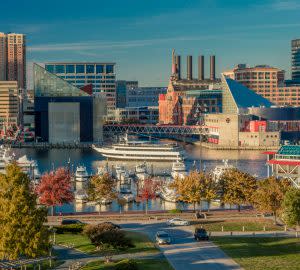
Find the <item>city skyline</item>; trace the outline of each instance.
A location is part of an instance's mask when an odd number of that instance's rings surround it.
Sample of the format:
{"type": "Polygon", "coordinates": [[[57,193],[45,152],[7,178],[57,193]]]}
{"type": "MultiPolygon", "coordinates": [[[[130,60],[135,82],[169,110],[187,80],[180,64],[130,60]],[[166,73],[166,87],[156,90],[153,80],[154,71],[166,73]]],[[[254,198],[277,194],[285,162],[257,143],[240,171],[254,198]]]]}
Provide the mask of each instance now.
{"type": "MultiPolygon", "coordinates": [[[[291,40],[298,37],[296,31],[300,24],[297,20],[300,5],[297,1],[289,0],[273,0],[261,2],[257,1],[219,1],[168,1],[155,1],[148,3],[133,0],[124,2],[117,1],[113,4],[105,2],[92,1],[86,6],[77,6],[68,1],[61,2],[53,1],[43,8],[43,13],[37,10],[41,7],[36,0],[32,0],[29,4],[18,1],[13,13],[5,13],[0,17],[1,32],[10,32],[23,33],[27,35],[27,52],[28,66],[32,66],[32,62],[73,61],[111,61],[117,64],[117,79],[138,80],[142,86],[166,86],[171,72],[171,49],[175,48],[177,53],[183,56],[182,75],[186,75],[185,56],[190,55],[197,56],[203,53],[206,57],[206,65],[205,76],[209,75],[208,56],[212,54],[216,55],[217,76],[223,71],[230,68],[239,63],[247,63],[252,66],[258,64],[268,64],[286,70],[286,78],[290,78],[291,40]],[[284,16],[288,12],[290,16],[284,16]]],[[[8,9],[10,4],[4,2],[2,7],[8,9]]]]}

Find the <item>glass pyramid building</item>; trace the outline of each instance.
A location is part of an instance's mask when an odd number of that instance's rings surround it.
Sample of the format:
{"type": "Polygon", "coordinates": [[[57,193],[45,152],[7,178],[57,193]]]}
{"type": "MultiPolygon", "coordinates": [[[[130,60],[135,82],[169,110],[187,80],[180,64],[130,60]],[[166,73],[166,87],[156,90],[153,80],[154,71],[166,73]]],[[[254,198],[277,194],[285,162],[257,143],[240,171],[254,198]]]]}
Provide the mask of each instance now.
{"type": "Polygon", "coordinates": [[[223,107],[222,109],[223,113],[232,114],[243,112],[248,108],[253,107],[261,107],[270,108],[273,104],[268,100],[243,85],[232,79],[226,77],[222,74],[223,96],[223,107]]]}
{"type": "Polygon", "coordinates": [[[34,74],[34,91],[35,97],[70,97],[89,96],[87,93],[74,86],[66,81],[51,73],[47,71],[42,67],[34,62],[33,70],[34,74]]]}

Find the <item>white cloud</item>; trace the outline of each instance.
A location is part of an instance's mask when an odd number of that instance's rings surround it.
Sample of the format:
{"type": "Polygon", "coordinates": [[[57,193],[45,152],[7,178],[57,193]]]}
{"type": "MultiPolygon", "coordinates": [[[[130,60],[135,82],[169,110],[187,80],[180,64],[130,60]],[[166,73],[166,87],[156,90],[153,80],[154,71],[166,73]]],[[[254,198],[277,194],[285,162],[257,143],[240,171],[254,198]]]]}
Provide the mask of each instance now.
{"type": "Polygon", "coordinates": [[[272,4],[272,8],[279,11],[296,10],[300,9],[300,3],[299,1],[289,0],[278,0],[273,3],[272,4]]]}

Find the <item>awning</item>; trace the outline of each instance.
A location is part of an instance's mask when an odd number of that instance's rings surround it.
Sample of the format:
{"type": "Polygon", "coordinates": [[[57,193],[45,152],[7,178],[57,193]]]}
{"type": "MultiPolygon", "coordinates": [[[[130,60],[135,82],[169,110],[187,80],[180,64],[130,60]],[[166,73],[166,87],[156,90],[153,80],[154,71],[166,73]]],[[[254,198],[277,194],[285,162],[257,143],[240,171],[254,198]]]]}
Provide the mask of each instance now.
{"type": "Polygon", "coordinates": [[[271,164],[285,165],[289,165],[294,166],[300,165],[300,160],[296,161],[286,160],[279,160],[273,159],[269,161],[266,163],[271,164]]]}

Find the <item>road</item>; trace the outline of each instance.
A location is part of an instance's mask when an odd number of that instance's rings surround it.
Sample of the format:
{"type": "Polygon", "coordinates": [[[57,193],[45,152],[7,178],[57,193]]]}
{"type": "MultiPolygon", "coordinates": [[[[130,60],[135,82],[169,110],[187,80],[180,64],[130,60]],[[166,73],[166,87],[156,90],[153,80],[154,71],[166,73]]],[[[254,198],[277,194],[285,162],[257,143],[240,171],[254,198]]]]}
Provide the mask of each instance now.
{"type": "Polygon", "coordinates": [[[162,252],[174,268],[176,270],[205,270],[240,270],[242,269],[235,261],[230,258],[219,248],[210,241],[196,242],[193,238],[189,227],[181,226],[183,227],[167,227],[165,223],[157,222],[145,223],[147,224],[135,223],[131,223],[121,224],[123,229],[147,233],[153,241],[155,238],[155,233],[159,230],[163,230],[169,233],[172,238],[172,245],[159,246],[162,252]]]}

